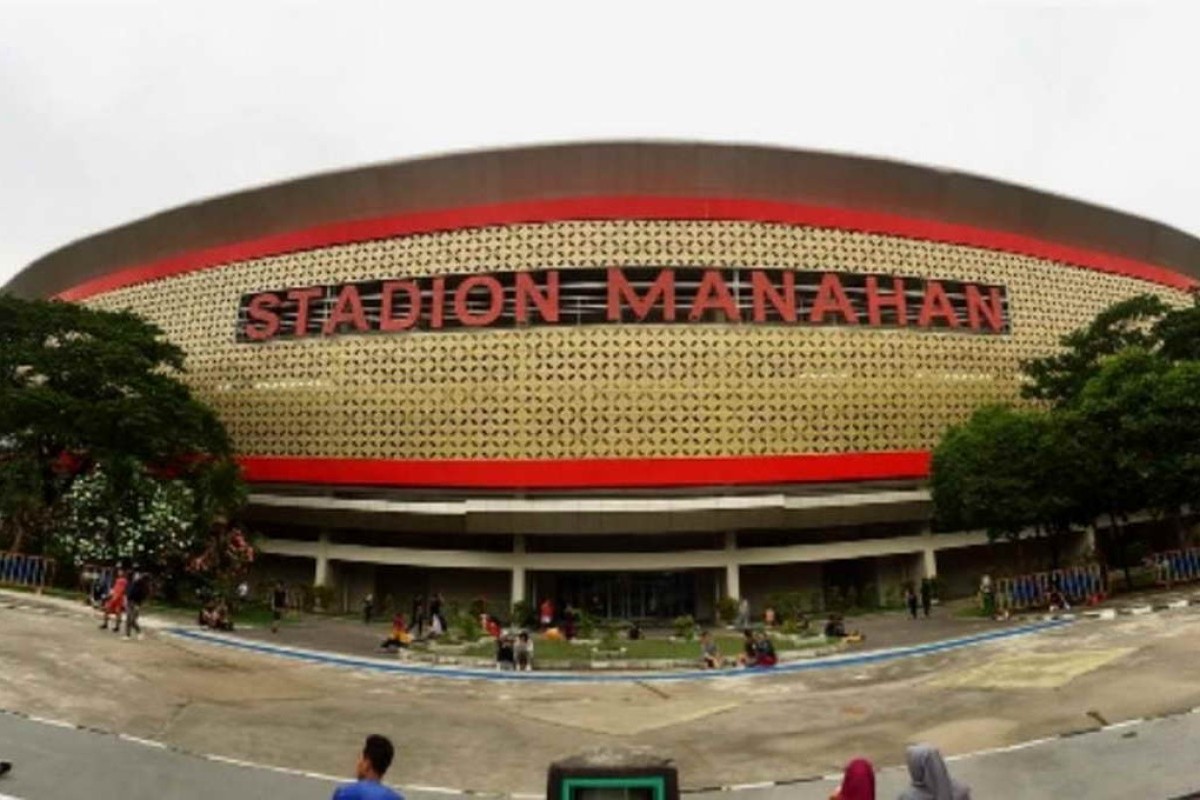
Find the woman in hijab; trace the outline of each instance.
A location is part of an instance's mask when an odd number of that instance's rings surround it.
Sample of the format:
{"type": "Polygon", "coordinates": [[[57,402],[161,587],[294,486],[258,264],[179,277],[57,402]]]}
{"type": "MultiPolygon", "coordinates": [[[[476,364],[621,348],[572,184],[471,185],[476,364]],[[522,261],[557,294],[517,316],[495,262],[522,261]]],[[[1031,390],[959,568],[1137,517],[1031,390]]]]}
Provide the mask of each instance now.
{"type": "Polygon", "coordinates": [[[901,793],[899,800],[972,800],[969,788],[951,779],[944,760],[939,751],[931,745],[920,744],[907,747],[907,763],[911,781],[910,786],[901,793]]]}
{"type": "Polygon", "coordinates": [[[875,800],[875,777],[874,770],[870,762],[862,758],[856,758],[849,763],[845,769],[842,783],[840,789],[829,800],[875,800]]]}

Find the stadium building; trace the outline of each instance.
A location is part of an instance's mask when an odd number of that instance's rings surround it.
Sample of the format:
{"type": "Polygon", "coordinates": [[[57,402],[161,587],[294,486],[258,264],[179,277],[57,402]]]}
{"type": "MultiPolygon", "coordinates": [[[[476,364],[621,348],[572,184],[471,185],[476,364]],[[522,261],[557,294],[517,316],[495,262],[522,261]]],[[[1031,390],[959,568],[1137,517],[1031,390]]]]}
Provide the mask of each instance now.
{"type": "Polygon", "coordinates": [[[310,177],[177,208],[73,243],[29,265],[6,288],[22,296],[62,298],[146,315],[188,352],[189,382],[226,423],[252,486],[249,516],[262,536],[262,575],[332,587],[348,607],[369,591],[380,597],[442,591],[448,598],[485,596],[494,602],[551,597],[620,618],[710,617],[723,595],[761,601],[780,590],[866,602],[894,596],[904,582],[937,574],[945,594],[970,593],[981,573],[1011,566],[1016,554],[976,532],[930,533],[929,453],[942,431],[983,403],[1018,399],[1021,360],[1052,352],[1058,338],[1116,300],[1147,292],[1184,303],[1200,275],[1200,240],[1154,222],[979,177],[877,160],[752,147],[649,142],[538,147],[446,156],[310,177]]]}

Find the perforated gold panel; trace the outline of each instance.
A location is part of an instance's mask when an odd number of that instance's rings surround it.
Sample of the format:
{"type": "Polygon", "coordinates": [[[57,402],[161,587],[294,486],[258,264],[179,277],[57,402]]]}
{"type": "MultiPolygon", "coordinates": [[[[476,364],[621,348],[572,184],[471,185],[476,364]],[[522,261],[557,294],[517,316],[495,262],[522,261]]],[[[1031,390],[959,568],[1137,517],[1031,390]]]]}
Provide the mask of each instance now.
{"type": "Polygon", "coordinates": [[[104,308],[129,308],[154,320],[188,352],[189,382],[221,413],[241,453],[256,455],[444,459],[634,457],[824,453],[931,448],[943,429],[983,402],[1017,398],[1019,360],[1050,351],[1058,337],[1115,300],[1146,291],[1183,303],[1184,294],[1142,281],[981,249],[833,230],[753,223],[615,221],[521,225],[416,236],[335,247],[228,265],[110,292],[89,301],[104,308]],[[559,327],[307,338],[251,345],[234,342],[238,299],[245,292],[382,277],[547,268],[569,269],[627,265],[768,267],[898,274],[1007,285],[1012,334],[1000,337],[887,329],[715,325],[559,327]]]}

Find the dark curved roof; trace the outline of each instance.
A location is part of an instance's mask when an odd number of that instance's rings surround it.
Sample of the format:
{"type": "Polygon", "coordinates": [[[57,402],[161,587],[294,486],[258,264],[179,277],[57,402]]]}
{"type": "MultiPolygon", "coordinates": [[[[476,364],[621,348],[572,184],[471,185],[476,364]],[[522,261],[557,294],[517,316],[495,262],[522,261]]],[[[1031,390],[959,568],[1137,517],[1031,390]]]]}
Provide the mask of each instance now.
{"type": "Polygon", "coordinates": [[[1007,232],[1150,263],[1200,278],[1200,239],[1165,225],[1082,202],[976,176],[878,159],[764,147],[691,143],[627,142],[550,145],[466,153],[377,165],[297,179],[182,206],[74,242],[33,262],[11,280],[5,289],[23,296],[50,296],[112,271],[200,250],[322,224],[414,212],[533,200],[610,195],[748,198],[873,211],[1007,232]]]}

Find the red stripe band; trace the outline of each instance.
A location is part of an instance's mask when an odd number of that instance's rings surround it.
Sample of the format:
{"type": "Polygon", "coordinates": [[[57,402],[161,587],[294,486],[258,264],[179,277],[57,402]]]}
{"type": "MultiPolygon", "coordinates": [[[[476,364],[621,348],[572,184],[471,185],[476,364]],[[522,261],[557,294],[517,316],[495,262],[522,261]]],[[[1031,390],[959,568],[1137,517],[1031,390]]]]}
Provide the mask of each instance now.
{"type": "Polygon", "coordinates": [[[474,460],[391,460],[265,456],[247,456],[239,459],[248,480],[258,483],[292,483],[338,485],[514,489],[638,488],[776,484],[924,478],[929,474],[930,453],[926,451],[896,451],[867,453],[782,455],[772,456],[618,459],[474,460]]]}
{"type": "Polygon", "coordinates": [[[127,286],[236,262],[368,240],[479,227],[572,220],[694,220],[767,222],[838,229],[969,246],[1036,257],[1080,267],[1132,277],[1183,290],[1200,287],[1198,280],[1164,267],[1106,253],[1063,245],[1009,232],[876,212],[750,199],[639,196],[618,196],[529,201],[431,211],[332,223],[196,251],[147,264],[120,269],[65,290],[57,296],[65,300],[78,300],[127,286]]]}

